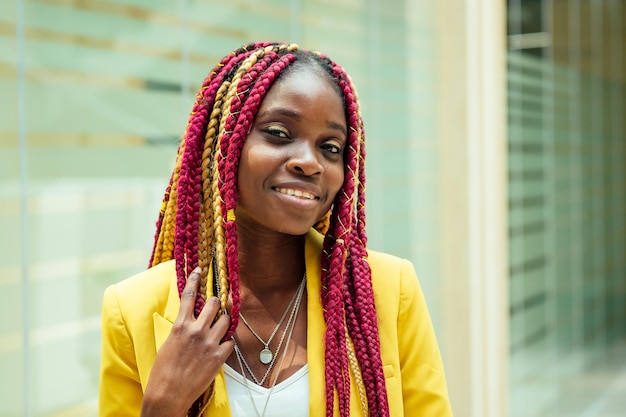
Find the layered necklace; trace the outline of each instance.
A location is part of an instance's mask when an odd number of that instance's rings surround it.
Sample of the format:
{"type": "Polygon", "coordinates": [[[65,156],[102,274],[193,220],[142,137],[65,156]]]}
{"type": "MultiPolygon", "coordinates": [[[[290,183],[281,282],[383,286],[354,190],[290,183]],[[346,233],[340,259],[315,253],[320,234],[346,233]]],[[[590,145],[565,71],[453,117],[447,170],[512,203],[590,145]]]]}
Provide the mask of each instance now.
{"type": "MultiPolygon", "coordinates": [[[[240,365],[242,365],[242,375],[244,372],[244,367],[257,385],[263,386],[275,364],[287,335],[290,335],[287,339],[287,346],[291,335],[295,326],[295,319],[300,306],[306,285],[306,272],[299,286],[276,326],[267,341],[263,340],[252,328],[241,312],[240,318],[253,335],[262,343],[263,347],[259,354],[259,361],[263,364],[269,366],[261,379],[257,378],[242,353],[235,338],[235,345],[234,349],[240,365]],[[280,338],[276,352],[272,352],[269,345],[288,315],[288,319],[280,338]]],[[[283,354],[283,358],[287,349],[286,345],[283,354]]]]}
{"type": "Polygon", "coordinates": [[[282,316],[278,324],[272,333],[267,343],[255,332],[240,313],[242,320],[251,333],[262,343],[264,347],[259,355],[259,360],[264,364],[269,365],[261,381],[255,376],[237,344],[236,338],[234,338],[236,356],[250,401],[257,417],[264,417],[269,403],[270,398],[285,360],[289,344],[295,327],[295,323],[306,285],[306,272],[297,290],[282,316]],[[259,411],[252,395],[251,389],[248,385],[248,379],[245,375],[245,369],[250,374],[257,385],[262,386],[266,380],[278,357],[281,356],[281,348],[286,338],[286,343],[282,352],[282,356],[279,366],[279,371],[274,375],[261,412],[259,411]],[[280,327],[286,316],[286,311],[290,311],[289,317],[281,336],[278,346],[275,353],[270,350],[269,344],[280,327]],[[263,362],[269,359],[269,363],[263,362]]]}

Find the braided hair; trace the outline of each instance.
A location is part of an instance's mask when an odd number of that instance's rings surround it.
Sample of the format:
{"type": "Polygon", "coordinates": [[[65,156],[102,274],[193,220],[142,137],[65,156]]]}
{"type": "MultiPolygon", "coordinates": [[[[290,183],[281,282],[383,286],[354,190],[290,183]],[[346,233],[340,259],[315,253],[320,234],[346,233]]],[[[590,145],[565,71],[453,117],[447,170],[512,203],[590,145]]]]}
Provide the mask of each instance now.
{"type": "MultiPolygon", "coordinates": [[[[336,196],[331,209],[314,227],[324,235],[322,258],[321,297],[326,325],[325,342],[325,369],[326,417],[332,417],[336,399],[341,417],[350,416],[350,373],[355,378],[364,415],[387,417],[389,413],[382,363],[370,268],[367,261],[364,198],[365,177],[364,164],[365,153],[363,124],[356,92],[349,76],[342,67],[318,52],[302,50],[295,44],[261,42],[248,44],[230,53],[215,66],[203,83],[196,97],[178,153],[174,169],[165,193],[158,221],[150,267],[175,258],[178,289],[181,294],[189,272],[199,266],[201,270],[201,283],[194,309],[196,316],[202,309],[208,296],[218,296],[224,312],[229,294],[232,302],[230,327],[225,338],[233,334],[238,324],[240,307],[239,272],[236,225],[234,213],[237,203],[237,177],[240,154],[248,133],[263,99],[273,84],[291,68],[305,66],[324,74],[343,99],[348,131],[345,155],[344,183],[336,196]],[[209,267],[212,263],[214,272],[209,280],[209,267]]],[[[201,416],[211,397],[212,386],[193,404],[189,416],[201,416]]]]}

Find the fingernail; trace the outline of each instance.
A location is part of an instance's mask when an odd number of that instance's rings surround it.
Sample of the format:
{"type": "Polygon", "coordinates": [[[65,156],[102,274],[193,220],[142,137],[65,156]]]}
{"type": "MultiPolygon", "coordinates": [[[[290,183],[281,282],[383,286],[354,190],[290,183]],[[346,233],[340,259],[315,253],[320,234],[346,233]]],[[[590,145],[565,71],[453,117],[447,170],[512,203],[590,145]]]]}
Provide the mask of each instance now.
{"type": "Polygon", "coordinates": [[[198,266],[192,271],[192,273],[199,274],[201,273],[201,268],[202,267],[198,266]]]}

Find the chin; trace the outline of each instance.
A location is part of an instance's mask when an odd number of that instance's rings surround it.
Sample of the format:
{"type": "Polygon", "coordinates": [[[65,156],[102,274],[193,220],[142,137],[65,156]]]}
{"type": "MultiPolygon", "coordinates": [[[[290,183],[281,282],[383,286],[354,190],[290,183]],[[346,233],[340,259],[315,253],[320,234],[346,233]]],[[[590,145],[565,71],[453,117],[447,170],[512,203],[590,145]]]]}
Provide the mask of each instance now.
{"type": "Polygon", "coordinates": [[[309,232],[310,228],[305,229],[307,230],[301,229],[286,229],[278,230],[278,232],[283,234],[295,236],[301,236],[305,235],[309,232]]]}
{"type": "Polygon", "coordinates": [[[307,234],[312,227],[316,223],[313,223],[307,226],[297,225],[290,226],[292,225],[288,225],[282,224],[279,228],[275,229],[280,233],[296,236],[301,236],[307,234]]]}

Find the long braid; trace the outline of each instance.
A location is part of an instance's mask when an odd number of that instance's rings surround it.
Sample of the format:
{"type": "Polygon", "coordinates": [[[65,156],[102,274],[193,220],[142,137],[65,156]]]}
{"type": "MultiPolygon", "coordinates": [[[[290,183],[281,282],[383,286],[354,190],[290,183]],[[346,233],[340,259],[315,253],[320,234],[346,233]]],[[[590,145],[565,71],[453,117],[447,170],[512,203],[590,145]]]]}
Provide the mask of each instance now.
{"type": "MultiPolygon", "coordinates": [[[[225,57],[206,78],[196,98],[159,216],[150,266],[175,258],[179,292],[184,287],[188,273],[199,265],[202,271],[201,286],[195,307],[196,315],[203,308],[206,295],[218,295],[224,311],[229,295],[231,302],[231,324],[226,337],[233,334],[237,325],[241,300],[239,294],[239,269],[235,212],[237,204],[237,177],[241,150],[263,100],[270,88],[292,64],[302,59],[303,65],[316,65],[324,69],[344,100],[348,127],[348,141],[345,154],[345,179],[331,210],[314,227],[325,235],[321,260],[322,274],[322,302],[326,324],[325,344],[326,416],[332,416],[337,394],[340,417],[350,416],[350,372],[355,376],[363,409],[373,416],[389,416],[388,409],[369,265],[367,261],[364,208],[364,163],[363,127],[356,94],[349,78],[342,68],[321,54],[297,50],[297,46],[279,43],[256,43],[244,46],[225,57]],[[206,283],[211,262],[218,281],[211,286],[206,283]],[[218,286],[219,294],[213,294],[212,286],[218,286]]],[[[212,391],[210,387],[190,408],[189,416],[200,416],[210,400],[212,391]]]]}
{"type": "MultiPolygon", "coordinates": [[[[229,293],[225,290],[229,287],[232,302],[231,315],[231,325],[225,337],[229,338],[234,332],[238,323],[240,299],[238,271],[238,263],[234,210],[230,214],[227,205],[227,200],[232,199],[232,194],[236,192],[236,180],[225,182],[224,178],[228,175],[227,171],[234,169],[226,163],[228,153],[229,139],[233,126],[229,122],[233,117],[233,112],[237,113],[237,108],[232,108],[233,100],[237,95],[237,90],[243,74],[256,62],[262,51],[256,51],[243,61],[229,83],[222,107],[221,123],[222,129],[219,136],[218,151],[214,162],[216,169],[213,179],[213,190],[220,195],[220,199],[216,199],[214,205],[214,219],[215,225],[218,230],[217,236],[217,258],[221,292],[219,296],[224,309],[229,293]]],[[[235,107],[239,104],[241,100],[235,100],[235,107]]]]}
{"type": "Polygon", "coordinates": [[[163,250],[163,243],[164,237],[161,231],[166,210],[169,201],[173,178],[172,174],[164,195],[160,212],[156,224],[156,232],[154,238],[155,241],[148,265],[150,268],[152,265],[160,263],[163,250]],[[156,260],[155,257],[159,257],[156,260]]]}
{"type": "Polygon", "coordinates": [[[176,163],[163,199],[162,205],[156,227],[155,243],[153,249],[150,261],[149,266],[153,266],[167,260],[172,259],[174,247],[174,238],[173,233],[177,200],[177,190],[182,154],[184,151],[184,141],[182,141],[178,148],[176,163]]]}
{"type": "MultiPolygon", "coordinates": [[[[215,246],[216,234],[215,219],[210,216],[214,202],[219,201],[219,193],[211,186],[213,179],[213,167],[215,155],[215,144],[218,138],[223,99],[229,83],[224,81],[225,74],[229,73],[233,67],[247,56],[250,52],[246,52],[235,56],[227,62],[223,62],[219,74],[209,85],[207,94],[209,98],[213,97],[213,108],[207,124],[202,159],[202,209],[200,214],[199,235],[199,263],[202,269],[202,277],[200,291],[208,296],[216,295],[211,288],[206,286],[209,265],[213,259],[213,250],[215,246]]],[[[222,310],[226,308],[224,299],[222,310]]]]}
{"type": "Polygon", "coordinates": [[[152,265],[155,265],[166,260],[172,259],[174,251],[174,241],[175,219],[177,207],[178,193],[178,181],[182,159],[182,150],[184,150],[184,141],[179,148],[181,154],[175,165],[172,177],[172,182],[170,187],[168,187],[169,195],[166,193],[164,200],[167,199],[165,207],[163,223],[161,227],[162,229],[162,249],[154,256],[159,255],[159,259],[153,259],[152,265]]]}
{"type": "MultiPolygon", "coordinates": [[[[225,123],[231,113],[229,108],[236,91],[236,87],[242,75],[241,68],[246,60],[254,54],[259,55],[258,48],[270,47],[271,44],[256,44],[254,48],[249,48],[238,63],[242,65],[236,68],[236,74],[224,83],[220,88],[224,96],[219,113],[220,125],[219,137],[213,162],[213,170],[211,182],[211,187],[214,197],[212,205],[215,245],[215,262],[217,270],[218,281],[216,284],[220,290],[219,297],[223,311],[225,310],[229,293],[232,299],[231,325],[227,338],[233,333],[238,320],[238,311],[240,304],[238,278],[228,271],[227,248],[225,233],[225,223],[229,222],[229,217],[234,220],[234,211],[230,213],[223,209],[223,197],[228,186],[236,187],[236,181],[223,188],[220,184],[221,172],[225,169],[223,162],[225,157],[224,152],[227,148],[224,144],[225,123]],[[236,315],[232,314],[233,309],[236,315]]],[[[252,60],[257,59],[253,56],[252,60]]]]}
{"type": "Polygon", "coordinates": [[[380,356],[380,346],[374,300],[374,295],[371,280],[371,271],[367,260],[365,226],[364,195],[365,179],[364,160],[365,154],[364,133],[356,93],[349,77],[341,67],[335,64],[334,69],[340,80],[340,87],[344,89],[344,94],[351,119],[349,124],[358,138],[355,159],[356,198],[353,202],[355,210],[350,231],[351,249],[349,260],[352,278],[347,289],[347,299],[352,297],[354,304],[354,315],[349,322],[348,329],[351,337],[355,340],[357,356],[361,364],[362,374],[366,388],[371,415],[378,415],[385,416],[389,414],[384,376],[382,369],[382,362],[380,356]]]}
{"type": "MultiPolygon", "coordinates": [[[[359,138],[354,128],[354,120],[351,116],[348,121],[348,139],[346,144],[345,155],[346,166],[344,183],[335,200],[337,206],[335,218],[331,220],[330,230],[326,240],[332,246],[328,251],[330,258],[327,270],[322,273],[322,284],[326,291],[322,296],[327,326],[326,337],[326,350],[325,357],[328,365],[326,370],[327,388],[327,415],[332,417],[332,409],[328,407],[331,398],[328,392],[331,383],[337,391],[340,411],[344,410],[349,416],[349,378],[348,373],[349,363],[345,346],[346,334],[345,320],[346,314],[346,306],[344,290],[344,279],[350,279],[350,273],[347,269],[347,258],[350,241],[350,229],[354,215],[353,202],[355,187],[357,165],[356,160],[359,138]]],[[[349,116],[351,109],[347,108],[349,116]]]]}

